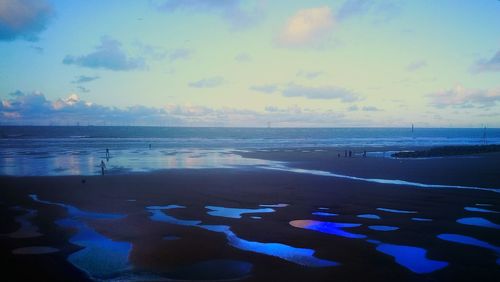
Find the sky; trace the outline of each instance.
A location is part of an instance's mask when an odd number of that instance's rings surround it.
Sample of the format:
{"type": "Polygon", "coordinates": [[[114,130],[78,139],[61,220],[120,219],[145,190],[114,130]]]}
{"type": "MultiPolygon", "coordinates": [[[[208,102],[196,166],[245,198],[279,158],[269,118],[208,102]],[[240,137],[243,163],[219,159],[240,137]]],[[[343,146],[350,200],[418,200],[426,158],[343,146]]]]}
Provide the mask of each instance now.
{"type": "Polygon", "coordinates": [[[287,127],[408,127],[412,125],[423,127],[500,127],[500,0],[421,0],[417,1],[365,0],[256,0],[252,1],[228,0],[1,0],[0,8],[0,125],[119,125],[287,127]]]}

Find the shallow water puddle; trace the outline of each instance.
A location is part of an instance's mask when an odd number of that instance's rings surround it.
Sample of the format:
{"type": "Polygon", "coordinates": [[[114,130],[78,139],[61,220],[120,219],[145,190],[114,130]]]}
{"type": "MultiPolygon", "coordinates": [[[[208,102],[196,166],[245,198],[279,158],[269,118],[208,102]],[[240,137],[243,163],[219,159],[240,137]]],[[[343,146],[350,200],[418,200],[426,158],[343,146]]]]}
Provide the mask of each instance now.
{"type": "Polygon", "coordinates": [[[181,267],[174,271],[166,274],[167,277],[171,279],[182,280],[203,280],[207,281],[220,280],[234,280],[243,278],[251,273],[253,266],[252,264],[244,261],[232,260],[210,260],[193,264],[185,267],[181,267]]]}
{"type": "Polygon", "coordinates": [[[374,219],[381,219],[381,217],[377,215],[373,214],[361,214],[356,216],[359,218],[374,219]]]}
{"type": "Polygon", "coordinates": [[[277,208],[281,208],[289,206],[289,204],[280,203],[278,204],[261,204],[258,206],[262,207],[277,208]]]}
{"type": "Polygon", "coordinates": [[[458,223],[468,225],[483,227],[496,229],[500,229],[500,225],[498,224],[496,224],[486,219],[479,217],[469,217],[467,218],[462,218],[457,220],[458,223]]]}
{"type": "Polygon", "coordinates": [[[49,254],[59,252],[59,249],[53,247],[43,246],[30,246],[32,247],[27,247],[19,248],[12,250],[12,253],[16,255],[32,255],[49,254]]]}
{"type": "Polygon", "coordinates": [[[416,211],[399,210],[397,209],[381,208],[377,208],[377,210],[382,211],[393,213],[408,214],[413,214],[418,212],[416,211]]]}
{"type": "Polygon", "coordinates": [[[383,253],[391,256],[395,258],[395,262],[414,272],[420,274],[430,273],[446,267],[448,263],[444,261],[431,260],[426,257],[427,250],[417,247],[382,243],[377,246],[376,250],[383,253]]]}
{"type": "Polygon", "coordinates": [[[392,226],[378,225],[372,225],[367,227],[369,228],[369,229],[377,231],[394,231],[399,229],[399,227],[392,226]]]}
{"type": "Polygon", "coordinates": [[[271,208],[249,209],[231,208],[216,206],[206,206],[205,208],[209,209],[211,211],[207,212],[209,215],[230,218],[241,218],[242,214],[253,213],[268,213],[275,212],[275,210],[271,208]]]}
{"type": "Polygon", "coordinates": [[[149,217],[155,221],[159,221],[173,224],[189,226],[200,228],[214,232],[224,233],[229,245],[242,250],[253,252],[276,257],[301,265],[312,267],[326,267],[339,265],[336,262],[327,260],[320,259],[314,256],[315,251],[311,249],[293,247],[282,243],[265,243],[246,240],[239,237],[233,232],[231,231],[230,226],[222,225],[203,225],[199,220],[182,220],[168,215],[160,209],[156,209],[150,206],[146,209],[153,214],[149,217]]]}
{"type": "Polygon", "coordinates": [[[341,237],[357,239],[362,238],[366,238],[366,236],[361,234],[351,233],[343,230],[342,228],[349,228],[358,227],[362,224],[352,223],[342,223],[328,222],[312,220],[294,220],[289,222],[290,225],[294,227],[316,231],[323,233],[339,236],[341,237]]]}
{"type": "Polygon", "coordinates": [[[474,246],[489,249],[497,253],[498,254],[500,254],[500,247],[495,246],[487,242],[477,239],[473,237],[457,234],[440,234],[436,236],[438,237],[436,238],[447,241],[457,243],[474,246]]]}
{"type": "Polygon", "coordinates": [[[429,222],[434,220],[427,218],[426,218],[425,218],[414,217],[410,219],[414,221],[429,222]]]}
{"type": "Polygon", "coordinates": [[[80,269],[88,273],[91,277],[98,278],[109,278],[130,268],[128,258],[132,245],[127,242],[117,242],[112,240],[97,232],[81,220],[88,219],[119,219],[125,217],[125,215],[100,213],[84,211],[70,205],[41,200],[35,195],[29,195],[33,200],[40,203],[55,205],[65,208],[68,214],[67,218],[55,221],[61,227],[77,229],[77,233],[71,237],[69,241],[74,244],[85,248],[71,254],[68,258],[68,261],[80,269]]]}
{"type": "Polygon", "coordinates": [[[487,209],[482,208],[470,207],[464,207],[465,210],[472,212],[490,213],[499,213],[499,212],[487,209]]]}
{"type": "Polygon", "coordinates": [[[37,226],[32,224],[31,221],[36,215],[37,211],[36,210],[21,208],[23,207],[14,207],[13,210],[19,210],[27,212],[22,215],[15,217],[15,221],[20,224],[20,228],[12,233],[4,234],[12,238],[20,239],[23,238],[32,238],[41,236],[44,234],[38,233],[39,230],[37,226]]]}
{"type": "Polygon", "coordinates": [[[332,216],[338,216],[338,214],[326,212],[315,212],[311,213],[314,215],[321,216],[331,217],[332,216]]]}

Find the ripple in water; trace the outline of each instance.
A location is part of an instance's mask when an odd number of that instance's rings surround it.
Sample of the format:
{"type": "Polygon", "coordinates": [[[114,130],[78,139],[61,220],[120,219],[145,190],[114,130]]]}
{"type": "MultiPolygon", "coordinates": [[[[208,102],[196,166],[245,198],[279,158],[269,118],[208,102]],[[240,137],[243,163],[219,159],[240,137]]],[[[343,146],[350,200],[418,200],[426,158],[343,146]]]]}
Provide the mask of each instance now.
{"type": "Polygon", "coordinates": [[[488,213],[499,213],[499,212],[487,209],[482,208],[470,207],[465,207],[464,209],[471,212],[475,212],[488,213]]]}

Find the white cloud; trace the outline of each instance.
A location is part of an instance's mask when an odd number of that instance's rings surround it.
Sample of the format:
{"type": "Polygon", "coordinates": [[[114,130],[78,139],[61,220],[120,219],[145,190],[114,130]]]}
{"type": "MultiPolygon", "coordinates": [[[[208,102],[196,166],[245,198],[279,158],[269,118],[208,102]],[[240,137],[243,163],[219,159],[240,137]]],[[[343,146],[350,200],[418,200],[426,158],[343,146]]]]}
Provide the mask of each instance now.
{"type": "Polygon", "coordinates": [[[500,100],[500,87],[494,88],[489,90],[475,89],[469,89],[459,85],[454,88],[429,94],[428,96],[432,105],[439,108],[450,107],[464,108],[483,107],[485,108],[495,106],[500,100]]]}
{"type": "Polygon", "coordinates": [[[358,100],[358,96],[353,92],[343,88],[335,86],[314,87],[310,87],[298,85],[292,83],[282,90],[282,95],[286,97],[303,97],[309,99],[322,99],[326,100],[333,99],[338,99],[344,102],[352,102],[358,100]]]}
{"type": "Polygon", "coordinates": [[[250,90],[256,91],[258,92],[267,93],[267,94],[276,92],[278,89],[277,85],[269,84],[266,84],[262,85],[255,85],[250,87],[250,90]]]}
{"type": "Polygon", "coordinates": [[[209,77],[211,78],[207,78],[192,82],[191,81],[188,85],[191,87],[198,88],[213,88],[219,86],[224,83],[224,79],[221,77],[209,77]]]}
{"type": "Polygon", "coordinates": [[[406,66],[406,70],[412,72],[423,68],[427,66],[427,62],[423,60],[418,60],[420,61],[415,61],[411,63],[406,66]]]}
{"type": "Polygon", "coordinates": [[[279,35],[276,42],[281,46],[288,47],[299,47],[316,46],[328,37],[333,29],[334,25],[334,18],[331,9],[327,6],[312,8],[300,10],[294,15],[290,17],[279,35]]]}
{"type": "Polygon", "coordinates": [[[500,72],[500,51],[497,51],[497,52],[492,58],[488,59],[484,59],[480,60],[473,66],[472,71],[477,72],[500,72]]]}

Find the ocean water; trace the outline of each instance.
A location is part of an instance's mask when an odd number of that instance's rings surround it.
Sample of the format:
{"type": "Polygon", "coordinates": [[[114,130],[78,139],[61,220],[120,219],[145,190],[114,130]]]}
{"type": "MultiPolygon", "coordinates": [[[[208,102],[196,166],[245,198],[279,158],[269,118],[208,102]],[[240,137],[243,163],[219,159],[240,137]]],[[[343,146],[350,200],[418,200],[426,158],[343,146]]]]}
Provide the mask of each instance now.
{"type": "Polygon", "coordinates": [[[254,166],[276,166],[280,163],[244,158],[232,152],[236,150],[247,150],[251,149],[266,150],[301,148],[344,147],[425,146],[471,144],[500,144],[500,129],[491,129],[471,128],[467,129],[447,128],[417,128],[412,132],[411,128],[201,128],[179,127],[128,127],[72,126],[68,127],[50,126],[0,126],[0,175],[91,175],[100,173],[99,164],[104,160],[107,173],[140,172],[160,169],[207,168],[220,168],[254,166]],[[110,159],[105,158],[106,147],[110,150],[110,159]]]}

